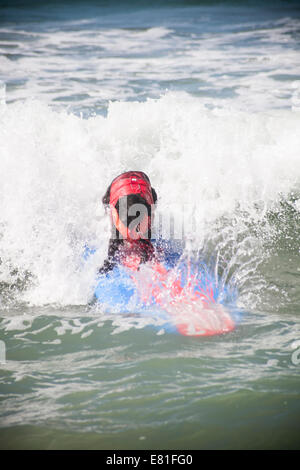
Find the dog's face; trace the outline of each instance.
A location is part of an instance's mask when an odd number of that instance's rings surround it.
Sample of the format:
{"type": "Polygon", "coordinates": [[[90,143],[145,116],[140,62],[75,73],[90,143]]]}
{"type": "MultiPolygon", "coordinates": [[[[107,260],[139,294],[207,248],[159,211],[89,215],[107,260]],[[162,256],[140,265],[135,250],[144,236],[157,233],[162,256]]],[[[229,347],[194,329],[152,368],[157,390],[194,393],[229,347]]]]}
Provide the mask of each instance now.
{"type": "Polygon", "coordinates": [[[117,203],[116,206],[120,219],[126,227],[134,228],[144,217],[151,217],[151,212],[152,208],[141,196],[136,194],[125,196],[120,198],[117,203]]]}
{"type": "Polygon", "coordinates": [[[108,188],[102,200],[105,207],[110,209],[110,213],[112,222],[112,233],[114,238],[118,238],[129,239],[135,240],[143,238],[151,238],[151,224],[153,216],[153,212],[157,199],[156,191],[152,187],[148,176],[142,172],[128,171],[116,177],[108,188]]]}
{"type": "MultiPolygon", "coordinates": [[[[152,208],[141,196],[136,194],[125,196],[120,198],[117,203],[115,209],[117,210],[119,218],[121,222],[128,230],[129,238],[137,239],[140,238],[151,238],[151,215],[152,208]]],[[[121,230],[123,235],[124,239],[124,231],[121,230]]],[[[120,227],[117,225],[118,229],[120,227]]]]}

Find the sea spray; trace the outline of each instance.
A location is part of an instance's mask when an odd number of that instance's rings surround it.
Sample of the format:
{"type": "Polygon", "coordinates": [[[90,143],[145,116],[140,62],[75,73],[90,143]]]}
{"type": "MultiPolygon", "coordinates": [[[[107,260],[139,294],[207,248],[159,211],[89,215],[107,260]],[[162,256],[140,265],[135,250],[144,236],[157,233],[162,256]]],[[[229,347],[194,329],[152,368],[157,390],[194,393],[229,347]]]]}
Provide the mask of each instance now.
{"type": "Polygon", "coordinates": [[[5,82],[4,82],[0,80],[0,106],[1,106],[5,105],[6,101],[6,86],[5,82]]]}
{"type": "Polygon", "coordinates": [[[5,345],[5,363],[1,362],[0,448],[13,449],[210,449],[299,449],[299,365],[296,359],[300,334],[299,314],[300,218],[299,178],[299,4],[293,0],[270,2],[190,2],[175,0],[160,2],[68,2],[18,2],[17,10],[10,1],[0,9],[0,78],[6,85],[5,105],[0,105],[0,275],[1,340],[5,345]],[[148,173],[159,197],[155,220],[172,221],[174,238],[184,233],[188,248],[183,257],[207,266],[221,295],[237,291],[238,310],[242,309],[242,320],[233,332],[210,338],[195,338],[167,333],[158,317],[153,329],[153,318],[108,314],[87,304],[93,293],[96,273],[106,254],[111,225],[100,200],[112,178],[127,169],[140,169],[148,173]],[[82,254],[86,245],[97,249],[86,261],[82,254]]]}

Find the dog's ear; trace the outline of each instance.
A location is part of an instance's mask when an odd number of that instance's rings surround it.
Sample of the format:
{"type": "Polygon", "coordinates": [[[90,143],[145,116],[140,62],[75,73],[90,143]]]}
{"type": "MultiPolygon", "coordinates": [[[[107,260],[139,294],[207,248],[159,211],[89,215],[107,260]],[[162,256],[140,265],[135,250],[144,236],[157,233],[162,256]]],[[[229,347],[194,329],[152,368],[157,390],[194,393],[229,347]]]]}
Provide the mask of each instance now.
{"type": "Polygon", "coordinates": [[[110,197],[110,193],[111,185],[110,185],[107,190],[102,199],[102,202],[105,207],[105,208],[109,205],[110,197]]]}
{"type": "Polygon", "coordinates": [[[154,202],[155,205],[157,201],[157,194],[154,188],[151,188],[153,200],[154,202]]]}

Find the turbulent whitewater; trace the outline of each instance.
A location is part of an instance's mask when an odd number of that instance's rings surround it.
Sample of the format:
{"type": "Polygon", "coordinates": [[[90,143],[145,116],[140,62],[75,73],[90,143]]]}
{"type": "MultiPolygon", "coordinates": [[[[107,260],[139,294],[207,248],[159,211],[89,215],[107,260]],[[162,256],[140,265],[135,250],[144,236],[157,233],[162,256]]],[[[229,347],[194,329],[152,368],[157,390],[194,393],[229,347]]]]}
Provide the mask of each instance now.
{"type": "Polygon", "coordinates": [[[11,2],[0,7],[0,258],[1,366],[0,448],[189,448],[295,448],[299,447],[300,192],[300,12],[296,2],[266,2],[266,7],[254,2],[155,2],[150,6],[143,2],[125,2],[117,7],[104,2],[65,2],[46,4],[11,2]],[[111,226],[100,199],[113,178],[126,169],[146,171],[158,195],[155,233],[184,247],[184,258],[206,264],[222,296],[229,292],[242,318],[234,332],[215,338],[183,338],[149,326],[148,318],[105,314],[99,306],[91,305],[97,272],[106,255],[111,226]],[[95,255],[84,261],[83,254],[87,245],[96,249],[95,255]]]}

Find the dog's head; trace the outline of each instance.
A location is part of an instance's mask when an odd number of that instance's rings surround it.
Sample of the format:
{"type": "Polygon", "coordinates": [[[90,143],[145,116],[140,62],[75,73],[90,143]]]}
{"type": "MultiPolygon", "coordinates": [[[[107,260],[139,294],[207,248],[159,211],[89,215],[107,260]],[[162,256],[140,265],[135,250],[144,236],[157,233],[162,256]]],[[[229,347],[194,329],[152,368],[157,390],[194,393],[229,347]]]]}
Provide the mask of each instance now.
{"type": "Polygon", "coordinates": [[[105,206],[110,210],[112,222],[112,226],[115,231],[116,238],[131,239],[151,238],[151,227],[154,208],[157,201],[157,195],[155,190],[151,185],[149,178],[145,173],[137,171],[130,171],[121,174],[111,182],[102,200],[105,206]]]}

